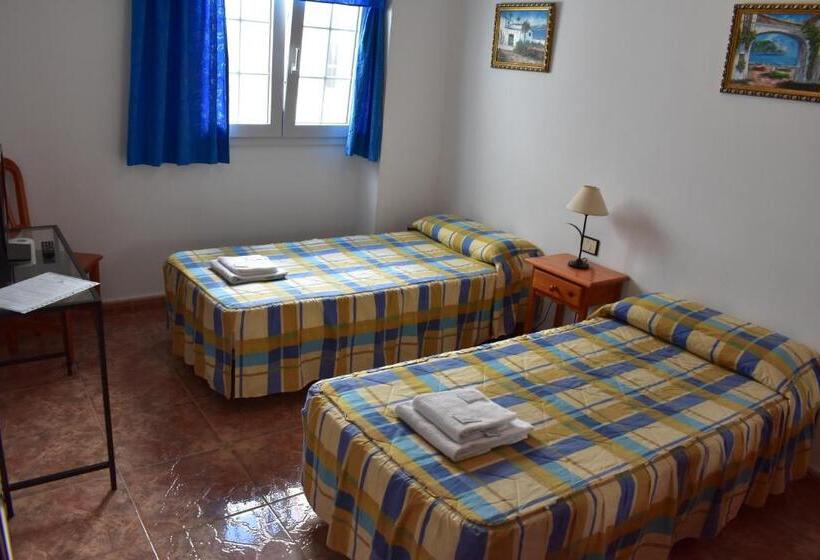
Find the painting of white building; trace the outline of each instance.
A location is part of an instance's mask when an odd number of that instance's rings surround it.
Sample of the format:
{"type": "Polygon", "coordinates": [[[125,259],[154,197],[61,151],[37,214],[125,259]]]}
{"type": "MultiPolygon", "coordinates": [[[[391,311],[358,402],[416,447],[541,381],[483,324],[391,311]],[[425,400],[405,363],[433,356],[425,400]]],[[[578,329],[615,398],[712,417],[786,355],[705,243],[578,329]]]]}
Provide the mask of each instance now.
{"type": "Polygon", "coordinates": [[[496,16],[492,65],[498,68],[516,69],[540,71],[548,71],[552,30],[554,25],[553,16],[555,7],[554,3],[544,3],[522,4],[499,4],[496,8],[496,16]]]}
{"type": "Polygon", "coordinates": [[[543,39],[539,41],[535,38],[533,30],[533,24],[527,19],[523,19],[520,15],[513,13],[507,13],[503,19],[502,23],[499,27],[498,48],[504,50],[514,50],[516,45],[521,41],[532,43],[540,42],[540,44],[545,43],[543,39]]]}

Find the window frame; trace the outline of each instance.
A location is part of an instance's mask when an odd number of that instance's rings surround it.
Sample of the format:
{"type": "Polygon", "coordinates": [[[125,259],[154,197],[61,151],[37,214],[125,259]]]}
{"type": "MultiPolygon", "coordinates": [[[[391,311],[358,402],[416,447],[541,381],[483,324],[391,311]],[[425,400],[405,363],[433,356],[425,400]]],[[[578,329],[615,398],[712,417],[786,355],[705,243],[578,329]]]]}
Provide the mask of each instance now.
{"type": "Polygon", "coordinates": [[[282,87],[275,87],[274,76],[284,76],[284,63],[285,3],[278,0],[271,0],[271,15],[269,53],[270,66],[269,103],[270,124],[230,124],[229,131],[230,138],[269,138],[282,136],[283,113],[281,109],[284,102],[284,91],[282,87]],[[278,51],[283,56],[275,56],[278,51]]]}
{"type": "MultiPolygon", "coordinates": [[[[296,106],[298,98],[299,78],[306,0],[293,0],[290,31],[290,44],[285,45],[286,19],[286,3],[281,0],[271,0],[270,81],[270,124],[230,124],[230,134],[231,140],[275,138],[308,139],[322,139],[339,142],[345,140],[350,125],[296,125],[296,106]],[[283,83],[287,68],[287,86],[283,83]]],[[[355,66],[358,59],[358,38],[360,27],[356,29],[357,37],[351,81],[349,116],[352,116],[352,107],[355,90],[355,66]]]]}
{"type": "MultiPolygon", "coordinates": [[[[294,0],[291,33],[291,42],[288,53],[289,65],[283,128],[283,136],[299,138],[343,138],[347,136],[349,125],[296,125],[296,107],[298,98],[301,64],[301,50],[304,27],[306,0],[294,0]]],[[[355,85],[355,67],[358,56],[358,41],[357,39],[353,57],[353,66],[351,78],[351,92],[349,100],[348,115],[352,116],[351,110],[355,85]]],[[[358,37],[358,28],[359,20],[356,32],[358,37]]]]}

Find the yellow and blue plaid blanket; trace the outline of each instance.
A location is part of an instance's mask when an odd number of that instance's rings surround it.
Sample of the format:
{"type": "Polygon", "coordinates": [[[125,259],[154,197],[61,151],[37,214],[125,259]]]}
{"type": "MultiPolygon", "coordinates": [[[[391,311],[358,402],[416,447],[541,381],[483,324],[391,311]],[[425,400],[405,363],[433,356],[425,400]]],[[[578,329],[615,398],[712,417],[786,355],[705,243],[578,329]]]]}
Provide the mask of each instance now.
{"type": "Polygon", "coordinates": [[[490,559],[665,558],[677,539],[717,534],[743,504],[762,505],[769,493],[782,492],[786,482],[807,472],[814,417],[820,408],[820,363],[816,354],[797,342],[698,305],[660,294],[622,300],[584,323],[322,382],[311,388],[304,410],[305,438],[303,484],[308,501],[329,525],[328,546],[353,558],[490,559]],[[396,418],[394,407],[418,394],[475,385],[489,397],[536,427],[527,440],[460,463],[452,463],[396,418]]]}
{"type": "Polygon", "coordinates": [[[541,253],[531,243],[474,222],[450,216],[435,216],[415,222],[412,231],[182,252],[171,255],[164,268],[166,297],[172,326],[173,348],[214,390],[229,398],[256,397],[299,390],[316,380],[470,346],[512,334],[521,320],[519,308],[525,299],[528,282],[524,259],[541,253]],[[221,255],[262,254],[288,273],[287,280],[230,287],[211,271],[208,263],[221,255]],[[422,233],[443,228],[463,232],[447,241],[422,233]]]}

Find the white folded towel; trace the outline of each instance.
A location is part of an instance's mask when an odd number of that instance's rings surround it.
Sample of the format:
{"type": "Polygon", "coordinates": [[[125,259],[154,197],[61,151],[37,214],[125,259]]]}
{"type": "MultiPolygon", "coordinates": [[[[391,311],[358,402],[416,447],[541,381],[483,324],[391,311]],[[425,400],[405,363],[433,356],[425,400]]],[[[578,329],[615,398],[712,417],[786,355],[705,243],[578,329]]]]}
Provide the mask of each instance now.
{"type": "Polygon", "coordinates": [[[460,461],[487,453],[497,447],[511,445],[527,438],[533,426],[515,417],[506,429],[500,431],[492,437],[484,437],[463,443],[455,442],[415,410],[411,402],[405,402],[396,406],[397,415],[419,435],[453,461],[460,461]]]}
{"type": "Polygon", "coordinates": [[[260,274],[252,276],[239,276],[235,274],[222,265],[217,259],[210,262],[210,268],[227,283],[231,285],[236,285],[248,283],[266,282],[280,280],[286,278],[288,272],[279,272],[275,274],[260,274]]]}
{"type": "Polygon", "coordinates": [[[240,256],[222,256],[217,259],[221,265],[239,277],[256,276],[263,274],[274,274],[278,273],[277,267],[266,257],[262,255],[244,255],[240,256]]]}
{"type": "Polygon", "coordinates": [[[416,396],[412,402],[414,409],[455,442],[463,443],[490,432],[505,428],[516,417],[514,413],[492,402],[482,393],[473,387],[426,394],[416,396]]]}

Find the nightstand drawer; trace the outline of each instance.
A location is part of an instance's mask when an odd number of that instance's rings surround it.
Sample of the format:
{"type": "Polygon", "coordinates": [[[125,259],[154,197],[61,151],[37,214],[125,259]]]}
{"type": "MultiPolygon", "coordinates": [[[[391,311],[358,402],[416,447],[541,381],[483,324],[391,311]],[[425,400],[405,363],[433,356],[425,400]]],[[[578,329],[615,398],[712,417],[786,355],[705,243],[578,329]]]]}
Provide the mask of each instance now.
{"type": "Polygon", "coordinates": [[[581,297],[582,289],[578,286],[548,273],[535,269],[533,277],[533,285],[535,289],[545,294],[557,302],[566,304],[572,307],[579,307],[581,303],[581,297]]]}

